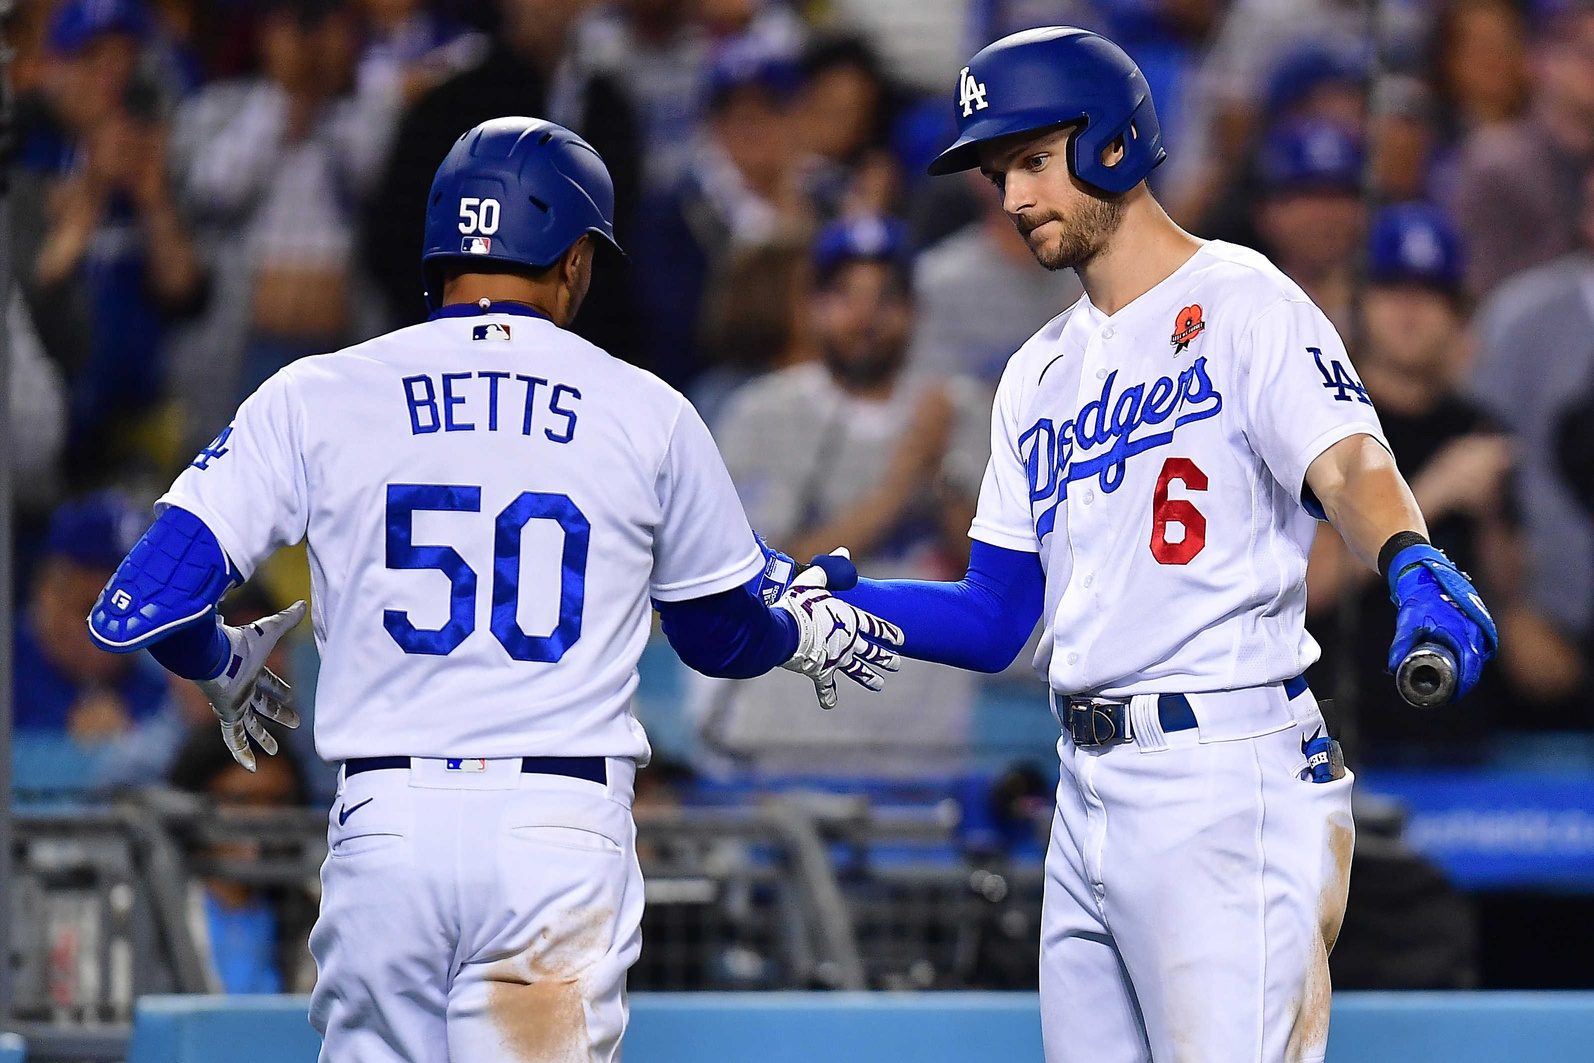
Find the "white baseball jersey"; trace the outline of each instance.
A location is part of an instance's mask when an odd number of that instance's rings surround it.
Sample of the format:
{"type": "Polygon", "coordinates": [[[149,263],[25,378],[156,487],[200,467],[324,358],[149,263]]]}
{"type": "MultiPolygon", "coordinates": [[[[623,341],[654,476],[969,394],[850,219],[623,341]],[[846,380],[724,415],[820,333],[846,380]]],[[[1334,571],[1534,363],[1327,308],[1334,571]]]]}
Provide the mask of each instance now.
{"type": "Polygon", "coordinates": [[[1045,628],[1035,662],[1057,693],[1107,696],[1228,690],[1273,683],[1299,675],[1319,654],[1304,626],[1305,570],[1316,522],[1302,503],[1309,464],[1334,443],[1360,433],[1384,441],[1378,419],[1332,325],[1300,289],[1257,252],[1222,242],[1207,242],[1173,274],[1114,315],[1104,315],[1084,297],[1020,348],[1004,372],[993,409],[992,454],[970,536],[1001,548],[1039,552],[1046,574],[1045,628]]]}
{"type": "Polygon", "coordinates": [[[684,600],[732,589],[759,574],[764,563],[720,456],[701,418],[679,392],[540,317],[467,308],[345,350],[292,363],[243,403],[234,421],[160,499],[199,515],[245,578],[276,548],[307,538],[321,669],[315,709],[316,749],[327,760],[386,755],[449,757],[575,756],[648,757],[647,737],[628,709],[650,623],[649,599],[684,600]]]}

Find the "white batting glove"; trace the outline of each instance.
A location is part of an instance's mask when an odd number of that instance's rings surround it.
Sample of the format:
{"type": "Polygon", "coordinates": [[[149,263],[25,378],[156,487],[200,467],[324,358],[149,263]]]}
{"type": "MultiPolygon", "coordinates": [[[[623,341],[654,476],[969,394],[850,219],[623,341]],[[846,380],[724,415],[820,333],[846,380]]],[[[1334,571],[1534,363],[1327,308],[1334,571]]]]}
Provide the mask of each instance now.
{"type": "MultiPolygon", "coordinates": [[[[883,689],[884,679],[879,672],[896,672],[900,666],[900,657],[891,647],[901,647],[904,637],[901,630],[889,622],[836,598],[827,589],[827,576],[823,569],[815,565],[800,573],[776,604],[795,618],[800,633],[796,653],[782,666],[812,678],[821,707],[828,711],[839,702],[835,678],[838,672],[873,692],[883,689]]],[[[848,557],[845,548],[832,552],[848,557]]]]}
{"type": "Polygon", "coordinates": [[[290,687],[264,665],[280,638],[300,622],[306,611],[306,603],[300,600],[281,612],[242,627],[221,626],[232,648],[229,663],[215,679],[195,681],[220,720],[222,735],[235,761],[251,772],[256,770],[256,758],[248,740],[251,735],[268,756],[278,753],[278,743],[261,722],[261,716],[292,729],[297,727],[301,719],[288,702],[290,687]]]}

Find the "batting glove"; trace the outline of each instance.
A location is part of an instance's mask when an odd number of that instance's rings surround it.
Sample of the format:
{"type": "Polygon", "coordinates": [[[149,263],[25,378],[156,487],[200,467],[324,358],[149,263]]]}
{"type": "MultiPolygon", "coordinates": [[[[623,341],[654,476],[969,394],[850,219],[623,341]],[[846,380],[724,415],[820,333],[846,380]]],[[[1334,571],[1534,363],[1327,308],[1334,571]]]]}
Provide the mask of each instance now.
{"type": "Polygon", "coordinates": [[[228,664],[215,679],[195,681],[209,701],[219,720],[224,739],[235,761],[251,772],[256,770],[256,758],[248,740],[251,735],[268,756],[278,753],[278,743],[262,723],[262,716],[288,728],[297,728],[301,719],[288,702],[290,687],[264,665],[280,638],[300,622],[307,609],[302,599],[281,612],[243,627],[221,626],[232,648],[228,664]]]}
{"type": "MultiPolygon", "coordinates": [[[[829,579],[826,566],[816,564],[800,573],[776,604],[796,619],[799,632],[797,651],[783,666],[812,678],[821,707],[828,710],[836,706],[838,698],[835,676],[839,673],[872,691],[882,690],[885,682],[880,672],[896,672],[900,666],[900,656],[893,650],[903,644],[903,632],[891,623],[834,597],[827,588],[829,579]]],[[[848,559],[843,548],[828,556],[848,559]]]]}
{"type": "Polygon", "coordinates": [[[1421,642],[1432,641],[1447,647],[1456,658],[1459,668],[1456,698],[1463,696],[1477,684],[1485,662],[1494,655],[1498,647],[1498,634],[1494,620],[1468,577],[1441,551],[1425,544],[1410,546],[1393,557],[1387,577],[1392,599],[1397,607],[1396,633],[1388,661],[1390,672],[1396,672],[1407,655],[1421,642]]]}

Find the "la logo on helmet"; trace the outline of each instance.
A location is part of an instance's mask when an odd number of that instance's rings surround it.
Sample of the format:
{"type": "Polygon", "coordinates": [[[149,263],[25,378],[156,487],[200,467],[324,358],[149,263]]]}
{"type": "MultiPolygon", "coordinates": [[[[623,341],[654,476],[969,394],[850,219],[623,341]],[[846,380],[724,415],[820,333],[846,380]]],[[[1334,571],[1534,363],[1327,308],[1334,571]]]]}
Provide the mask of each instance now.
{"type": "Polygon", "coordinates": [[[962,117],[971,117],[974,110],[987,109],[986,86],[973,78],[970,67],[965,66],[960,73],[960,95],[959,102],[962,107],[962,117]]]}

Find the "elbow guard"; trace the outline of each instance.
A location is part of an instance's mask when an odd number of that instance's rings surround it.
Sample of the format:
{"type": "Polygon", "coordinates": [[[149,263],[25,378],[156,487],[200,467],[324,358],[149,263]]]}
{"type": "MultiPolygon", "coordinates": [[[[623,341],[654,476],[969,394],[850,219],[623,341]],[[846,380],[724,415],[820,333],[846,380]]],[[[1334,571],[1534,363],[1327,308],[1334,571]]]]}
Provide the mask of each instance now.
{"type": "Polygon", "coordinates": [[[146,647],[179,629],[209,617],[237,576],[214,534],[196,515],[177,507],[167,507],[135,545],[101,593],[87,620],[91,639],[102,649],[116,653],[129,653],[146,647]]]}

